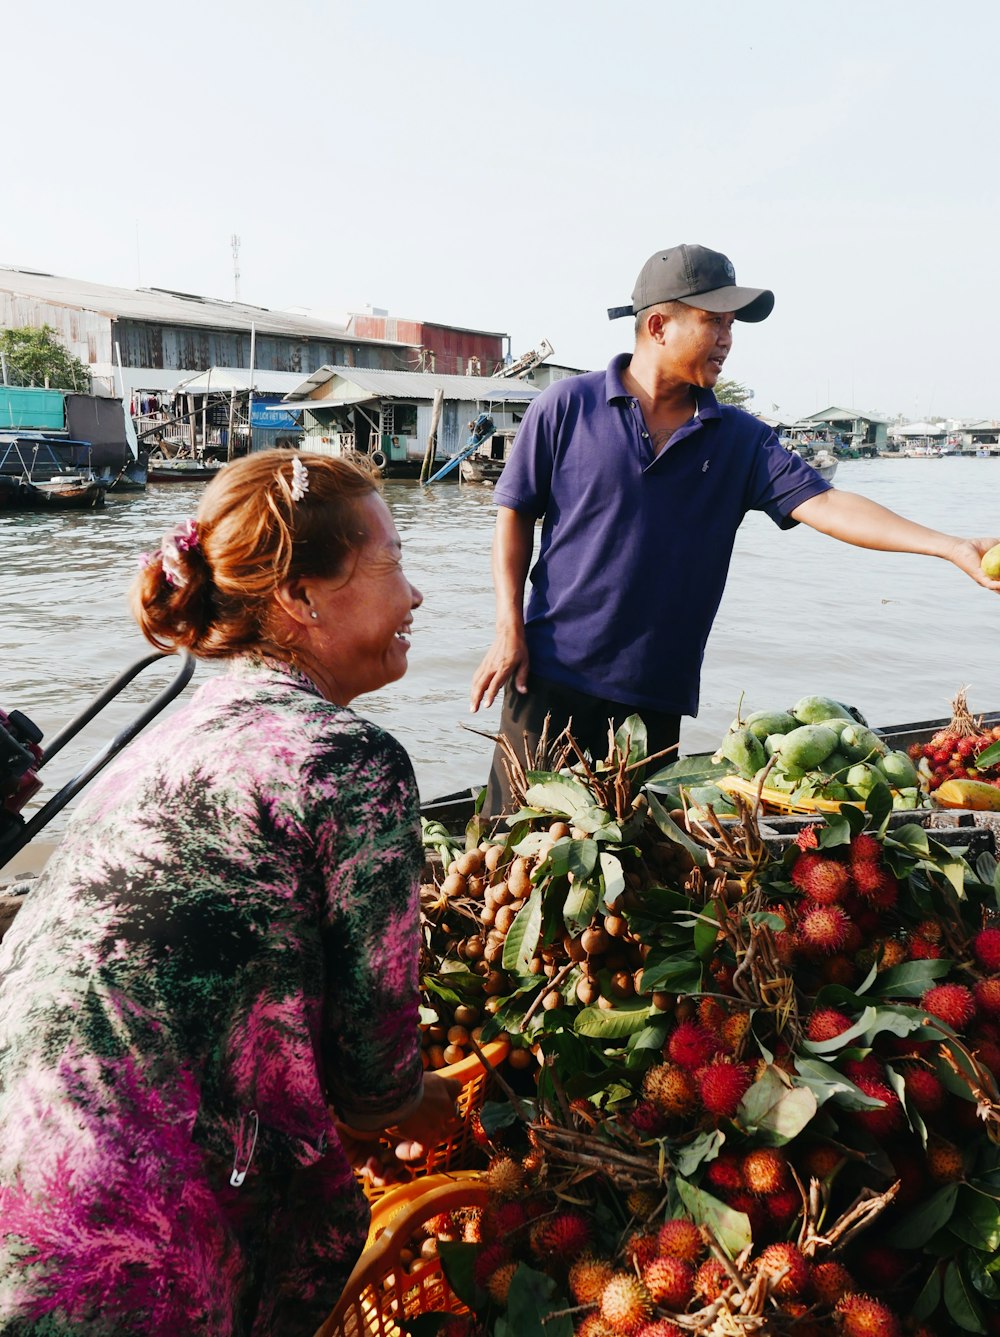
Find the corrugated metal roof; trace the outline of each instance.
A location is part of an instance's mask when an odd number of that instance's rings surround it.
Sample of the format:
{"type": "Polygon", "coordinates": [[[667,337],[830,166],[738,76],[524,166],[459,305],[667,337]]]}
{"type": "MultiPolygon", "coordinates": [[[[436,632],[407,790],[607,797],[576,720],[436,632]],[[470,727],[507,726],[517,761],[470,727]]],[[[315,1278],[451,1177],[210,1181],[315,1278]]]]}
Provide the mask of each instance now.
{"type": "MultiPolygon", "coordinates": [[[[228,394],[232,392],[245,393],[251,387],[251,373],[249,369],[241,368],[213,367],[205,372],[182,381],[172,387],[172,393],[182,393],[198,395],[213,393],[228,394]]],[[[253,390],[263,394],[276,393],[288,394],[302,381],[300,372],[281,372],[266,370],[257,370],[252,373],[253,390]]]]}
{"type": "Polygon", "coordinates": [[[252,323],[259,333],[323,339],[338,339],[350,343],[405,345],[386,340],[364,339],[348,332],[347,327],[297,314],[162,289],[126,289],[32,271],[0,267],[0,290],[37,299],[51,304],[96,312],[109,317],[170,324],[193,325],[219,329],[237,329],[248,332],[252,323]]]}
{"type": "Polygon", "coordinates": [[[311,401],[313,407],[330,406],[358,399],[358,391],[365,398],[387,398],[433,400],[436,390],[441,389],[446,399],[466,401],[531,402],[541,391],[511,378],[466,376],[333,366],[324,366],[303,380],[285,400],[307,400],[310,393],[329,386],[327,394],[311,401]]]}

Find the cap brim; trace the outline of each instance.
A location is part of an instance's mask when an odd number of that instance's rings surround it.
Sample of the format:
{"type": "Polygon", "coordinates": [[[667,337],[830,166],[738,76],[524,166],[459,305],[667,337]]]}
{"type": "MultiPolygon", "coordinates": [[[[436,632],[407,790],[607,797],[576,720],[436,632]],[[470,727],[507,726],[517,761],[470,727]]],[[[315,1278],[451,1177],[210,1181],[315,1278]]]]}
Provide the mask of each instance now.
{"type": "Polygon", "coordinates": [[[733,312],[736,319],[749,322],[758,322],[768,318],[774,306],[774,296],[772,291],[747,288],[736,286],[729,286],[708,292],[675,299],[687,305],[714,313],[733,312]]]}

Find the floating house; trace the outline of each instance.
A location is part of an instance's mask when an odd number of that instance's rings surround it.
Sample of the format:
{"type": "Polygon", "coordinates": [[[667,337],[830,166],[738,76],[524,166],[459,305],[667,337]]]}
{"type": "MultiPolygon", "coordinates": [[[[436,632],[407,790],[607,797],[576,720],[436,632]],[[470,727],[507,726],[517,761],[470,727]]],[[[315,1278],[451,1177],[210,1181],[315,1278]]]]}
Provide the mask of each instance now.
{"type": "Polygon", "coordinates": [[[279,411],[294,414],[301,423],[304,448],[337,455],[361,452],[389,476],[417,477],[426,454],[436,395],[441,401],[434,459],[444,462],[458,452],[468,440],[469,426],[482,412],[490,415],[497,435],[512,437],[538,389],[512,377],[484,377],[352,368],[333,365],[322,367],[301,381],[300,385],[281,402],[279,411]]]}
{"type": "Polygon", "coordinates": [[[873,454],[885,450],[888,445],[888,429],[892,420],[879,415],[836,406],[832,406],[800,419],[794,426],[794,434],[799,436],[812,431],[824,442],[832,441],[849,450],[854,450],[864,454],[873,454]]]}

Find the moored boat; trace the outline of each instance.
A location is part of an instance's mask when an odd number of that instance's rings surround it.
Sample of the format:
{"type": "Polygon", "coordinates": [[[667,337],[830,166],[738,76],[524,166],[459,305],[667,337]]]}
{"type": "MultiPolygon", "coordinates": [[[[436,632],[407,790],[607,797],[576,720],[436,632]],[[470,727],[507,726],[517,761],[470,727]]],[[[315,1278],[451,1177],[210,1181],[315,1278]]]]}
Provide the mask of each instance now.
{"type": "Polygon", "coordinates": [[[180,483],[206,481],[214,477],[224,465],[224,461],[205,459],[193,459],[189,457],[176,457],[170,458],[157,454],[150,456],[147,462],[146,477],[148,483],[180,483]]]}
{"type": "Polygon", "coordinates": [[[67,441],[54,442],[39,434],[0,433],[0,509],[26,511],[53,509],[92,509],[103,505],[110,478],[97,476],[90,466],[90,448],[87,443],[67,441]]]}

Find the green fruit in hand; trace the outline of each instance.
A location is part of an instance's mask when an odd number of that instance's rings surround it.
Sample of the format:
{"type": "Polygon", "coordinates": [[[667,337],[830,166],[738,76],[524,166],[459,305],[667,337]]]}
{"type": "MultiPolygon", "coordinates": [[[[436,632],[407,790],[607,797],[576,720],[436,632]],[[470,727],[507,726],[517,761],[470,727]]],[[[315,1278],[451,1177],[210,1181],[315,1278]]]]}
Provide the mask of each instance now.
{"type": "Polygon", "coordinates": [[[1000,544],[997,544],[986,552],[981,559],[981,567],[985,575],[992,580],[1000,580],[1000,544]]]}

